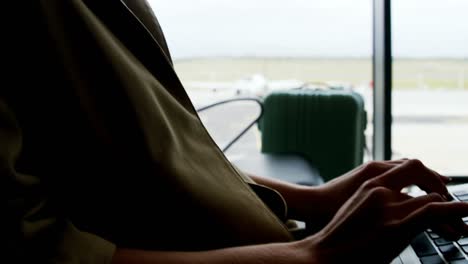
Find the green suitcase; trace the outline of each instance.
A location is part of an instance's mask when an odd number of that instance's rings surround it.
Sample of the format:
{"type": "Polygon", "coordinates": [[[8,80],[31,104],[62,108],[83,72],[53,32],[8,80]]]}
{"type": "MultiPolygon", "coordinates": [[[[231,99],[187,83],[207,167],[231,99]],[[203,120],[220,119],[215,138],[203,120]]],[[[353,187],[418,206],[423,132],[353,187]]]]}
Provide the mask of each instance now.
{"type": "Polygon", "coordinates": [[[299,154],[317,168],[324,181],[328,181],[350,170],[363,163],[365,144],[365,137],[364,132],[367,122],[367,116],[364,107],[364,101],[361,95],[351,90],[339,89],[308,89],[304,88],[273,92],[265,96],[263,104],[264,110],[262,118],[259,125],[262,133],[262,152],[278,154],[299,154]]]}

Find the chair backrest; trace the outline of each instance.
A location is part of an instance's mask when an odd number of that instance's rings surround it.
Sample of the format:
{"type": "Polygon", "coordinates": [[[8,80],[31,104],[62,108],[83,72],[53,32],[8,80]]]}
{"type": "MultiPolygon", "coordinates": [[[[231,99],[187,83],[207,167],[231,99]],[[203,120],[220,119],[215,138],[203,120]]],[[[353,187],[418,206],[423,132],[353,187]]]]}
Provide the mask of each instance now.
{"type": "Polygon", "coordinates": [[[259,108],[258,114],[251,120],[250,120],[248,124],[229,141],[225,146],[221,147],[222,151],[225,152],[247,132],[251,128],[258,123],[261,118],[263,114],[263,103],[259,98],[255,97],[241,97],[235,98],[227,99],[215,102],[210,104],[196,109],[197,112],[200,113],[212,108],[219,106],[225,105],[229,103],[239,102],[243,101],[248,102],[254,102],[259,108]]]}

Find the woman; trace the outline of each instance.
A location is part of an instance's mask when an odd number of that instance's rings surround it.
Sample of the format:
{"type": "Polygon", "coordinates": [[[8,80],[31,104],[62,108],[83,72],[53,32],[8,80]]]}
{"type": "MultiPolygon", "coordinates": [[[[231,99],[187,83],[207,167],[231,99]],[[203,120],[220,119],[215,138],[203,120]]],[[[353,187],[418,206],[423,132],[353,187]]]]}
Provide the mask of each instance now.
{"type": "Polygon", "coordinates": [[[468,231],[460,217],[468,215],[468,204],[447,202],[447,178],[427,168],[419,160],[404,160],[368,163],[320,187],[305,187],[243,174],[229,163],[213,142],[203,127],[172,67],[169,51],[157,21],[145,0],[109,1],[37,1],[21,11],[28,30],[14,24],[21,36],[14,38],[15,61],[21,63],[20,67],[12,66],[8,77],[13,79],[15,86],[8,86],[0,93],[0,174],[7,191],[7,247],[13,262],[78,263],[338,263],[342,261],[380,263],[390,262],[414,236],[429,227],[454,240],[468,231]],[[316,233],[295,241],[285,222],[288,218],[306,221],[324,227],[316,233]],[[414,198],[400,192],[402,188],[414,183],[430,194],[414,198]]]}

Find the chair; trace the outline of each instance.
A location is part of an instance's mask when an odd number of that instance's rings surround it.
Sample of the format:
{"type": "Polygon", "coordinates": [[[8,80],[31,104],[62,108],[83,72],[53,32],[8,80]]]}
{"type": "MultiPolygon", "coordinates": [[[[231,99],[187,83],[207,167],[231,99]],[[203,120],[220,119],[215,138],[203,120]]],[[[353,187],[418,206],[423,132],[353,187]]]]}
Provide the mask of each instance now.
{"type": "MultiPolygon", "coordinates": [[[[220,101],[197,109],[198,113],[202,114],[209,109],[223,105],[231,104],[237,102],[251,102],[257,105],[259,109],[258,113],[255,118],[251,118],[246,126],[223,146],[219,146],[232,163],[242,170],[250,174],[261,176],[270,177],[283,180],[294,183],[313,186],[322,184],[324,181],[316,167],[312,163],[305,159],[302,155],[293,153],[266,153],[257,148],[242,149],[242,155],[229,155],[229,151],[233,145],[241,139],[254,125],[259,123],[265,112],[270,110],[264,108],[264,104],[260,98],[248,97],[250,98],[236,98],[220,101]]],[[[262,137],[269,132],[267,131],[262,131],[262,137]]],[[[248,144],[255,144],[254,141],[248,144]]]]}

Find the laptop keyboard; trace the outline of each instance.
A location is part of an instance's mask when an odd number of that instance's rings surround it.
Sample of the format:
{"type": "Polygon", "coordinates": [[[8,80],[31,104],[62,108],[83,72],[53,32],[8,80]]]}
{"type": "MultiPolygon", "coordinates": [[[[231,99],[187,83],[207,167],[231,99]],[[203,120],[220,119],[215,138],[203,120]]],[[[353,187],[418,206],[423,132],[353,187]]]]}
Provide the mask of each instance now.
{"type": "MultiPolygon", "coordinates": [[[[457,242],[446,240],[430,230],[428,230],[415,237],[411,244],[416,254],[419,258],[422,264],[440,264],[444,263],[457,264],[468,264],[468,258],[466,257],[468,254],[468,237],[461,238],[457,242]]],[[[468,191],[460,191],[451,194],[458,200],[468,202],[468,191]]],[[[462,219],[468,224],[468,217],[462,219]]]]}

